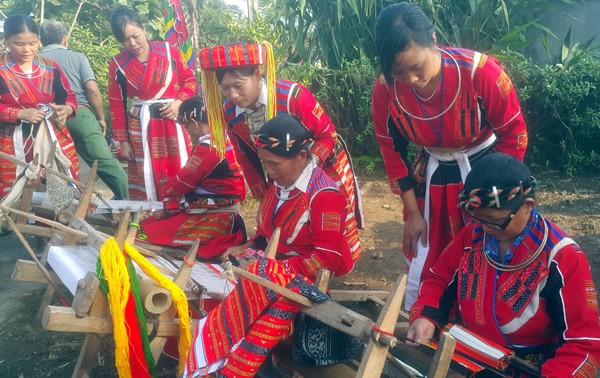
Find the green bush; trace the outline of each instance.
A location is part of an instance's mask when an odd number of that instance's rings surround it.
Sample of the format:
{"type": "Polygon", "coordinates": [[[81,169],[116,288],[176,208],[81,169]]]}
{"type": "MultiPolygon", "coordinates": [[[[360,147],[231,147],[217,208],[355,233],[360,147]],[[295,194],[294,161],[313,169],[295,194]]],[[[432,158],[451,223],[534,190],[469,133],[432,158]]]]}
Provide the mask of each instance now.
{"type": "Polygon", "coordinates": [[[537,66],[529,60],[512,61],[507,68],[518,92],[529,133],[529,146],[525,160],[532,166],[561,170],[570,175],[578,172],[597,171],[600,167],[600,147],[598,143],[600,139],[600,62],[591,58],[584,58],[566,68],[559,64],[542,66],[537,66]]]}
{"type": "Polygon", "coordinates": [[[283,68],[278,76],[285,79],[302,83],[309,88],[327,112],[336,126],[336,130],[344,139],[353,155],[357,157],[361,155],[374,156],[379,155],[379,149],[373,131],[373,122],[371,114],[371,94],[374,83],[377,76],[375,68],[367,59],[343,63],[342,70],[336,70],[321,68],[308,64],[297,65],[289,63],[283,68]]]}

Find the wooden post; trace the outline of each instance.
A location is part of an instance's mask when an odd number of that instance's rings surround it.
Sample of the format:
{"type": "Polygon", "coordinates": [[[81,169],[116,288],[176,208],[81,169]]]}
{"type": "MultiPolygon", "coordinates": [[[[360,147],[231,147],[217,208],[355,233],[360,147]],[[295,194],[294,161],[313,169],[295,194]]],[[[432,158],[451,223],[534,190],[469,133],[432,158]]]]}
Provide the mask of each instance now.
{"type": "Polygon", "coordinates": [[[436,378],[442,378],[446,377],[448,372],[456,344],[456,339],[447,332],[443,332],[431,366],[427,377],[436,378]]]}
{"type": "Polygon", "coordinates": [[[315,281],[315,285],[317,289],[324,293],[327,292],[328,287],[331,276],[331,272],[329,270],[325,269],[321,269],[317,274],[316,280],[315,281]]]}
{"type": "MultiPolygon", "coordinates": [[[[407,276],[402,274],[397,280],[390,292],[390,294],[382,310],[376,323],[375,328],[387,333],[393,333],[398,317],[401,305],[405,293],[407,276]]],[[[375,332],[368,344],[359,369],[356,376],[364,378],[379,378],[381,374],[386,358],[388,351],[388,347],[378,342],[382,334],[375,332]]]]}
{"type": "MultiPolygon", "coordinates": [[[[97,166],[97,161],[93,162],[89,175],[88,180],[79,202],[79,205],[73,216],[73,220],[75,218],[85,219],[93,192],[94,184],[96,180],[97,166]]],[[[71,235],[66,235],[62,242],[66,245],[71,245],[76,242],[76,238],[71,235]]],[[[122,218],[128,222],[129,216],[125,217],[122,218]]],[[[69,226],[72,226],[72,220],[69,224],[69,226]]]]}
{"type": "Polygon", "coordinates": [[[265,249],[265,258],[276,259],[277,249],[280,237],[280,228],[276,227],[265,249]]]}

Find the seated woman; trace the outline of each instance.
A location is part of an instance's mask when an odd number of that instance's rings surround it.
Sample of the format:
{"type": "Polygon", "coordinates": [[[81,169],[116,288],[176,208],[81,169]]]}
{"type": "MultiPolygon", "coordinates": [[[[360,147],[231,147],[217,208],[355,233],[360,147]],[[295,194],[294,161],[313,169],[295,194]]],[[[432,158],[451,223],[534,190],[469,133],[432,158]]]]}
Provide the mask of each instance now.
{"type": "Polygon", "coordinates": [[[189,247],[197,238],[201,242],[198,255],[207,259],[221,255],[226,249],[246,242],[246,232],[239,206],[240,201],[244,200],[246,193],[244,179],[231,146],[228,146],[224,157],[220,157],[215,148],[211,146],[207,116],[203,108],[203,100],[199,97],[193,97],[182,103],[179,110],[180,121],[185,127],[195,145],[187,163],[178,173],[167,180],[159,189],[164,200],[165,209],[140,222],[140,231],[137,236],[140,240],[154,244],[177,247],[189,247]],[[180,196],[185,196],[185,201],[181,205],[179,200],[180,196]]]}
{"type": "MultiPolygon", "coordinates": [[[[555,225],[538,212],[534,195],[536,183],[528,168],[516,158],[500,153],[493,153],[476,163],[467,177],[459,199],[459,205],[473,221],[462,229],[443,252],[422,283],[417,301],[411,308],[408,338],[418,343],[425,343],[448,322],[451,309],[455,308],[457,320],[469,330],[497,344],[514,350],[516,355],[540,366],[542,377],[593,377],[600,364],[600,330],[596,294],[587,258],[576,243],[555,225]]],[[[518,370],[513,376],[522,376],[518,370]]]]}
{"type": "MultiPolygon", "coordinates": [[[[249,247],[262,248],[277,226],[281,228],[281,236],[277,251],[279,260],[260,258],[245,263],[247,270],[278,284],[300,292],[313,300],[325,300],[326,296],[306,283],[314,280],[319,269],[327,269],[336,275],[346,274],[352,269],[353,264],[345,230],[346,199],[334,182],[310,157],[309,148],[313,132],[307,129],[293,116],[286,114],[275,117],[263,125],[254,140],[264,168],[275,183],[267,191],[259,213],[262,225],[253,239],[242,247],[230,248],[223,257],[244,255],[245,259],[251,254],[244,250],[249,247]]],[[[240,279],[234,291],[218,306],[199,322],[190,352],[184,377],[195,377],[205,375],[219,370],[223,376],[253,376],[264,360],[269,350],[290,333],[292,324],[299,309],[298,305],[259,285],[245,279],[240,279]]]]}

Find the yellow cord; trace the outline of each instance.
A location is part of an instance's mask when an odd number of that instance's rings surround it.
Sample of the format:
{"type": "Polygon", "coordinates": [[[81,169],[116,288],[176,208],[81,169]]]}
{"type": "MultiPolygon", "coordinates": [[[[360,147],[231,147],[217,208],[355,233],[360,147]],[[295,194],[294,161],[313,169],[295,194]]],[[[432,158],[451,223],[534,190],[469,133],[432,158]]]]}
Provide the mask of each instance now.
{"type": "Polygon", "coordinates": [[[226,126],[225,117],[223,109],[222,98],[221,92],[218,83],[215,72],[202,70],[201,74],[205,92],[205,98],[204,98],[207,109],[211,140],[216,147],[217,151],[222,158],[225,154],[226,140],[225,130],[226,126]]]}
{"type": "Polygon", "coordinates": [[[265,60],[265,77],[268,91],[267,102],[268,102],[266,112],[266,120],[276,117],[276,87],[275,66],[273,48],[269,42],[265,41],[261,43],[264,46],[266,55],[265,60]]]}
{"type": "Polygon", "coordinates": [[[178,287],[175,283],[161,274],[159,270],[144,257],[129,243],[125,242],[125,252],[132,260],[136,262],[143,271],[160,286],[166,288],[171,294],[173,302],[178,312],[179,326],[179,337],[178,344],[179,358],[178,375],[183,373],[187,356],[192,340],[188,304],[185,294],[182,289],[178,287]]]}
{"type": "Polygon", "coordinates": [[[125,325],[125,309],[129,296],[131,286],[125,258],[114,238],[110,237],[103,245],[100,250],[100,256],[102,268],[108,285],[108,300],[113,322],[113,335],[115,343],[115,362],[120,378],[131,378],[131,369],[129,355],[129,340],[125,325]]]}

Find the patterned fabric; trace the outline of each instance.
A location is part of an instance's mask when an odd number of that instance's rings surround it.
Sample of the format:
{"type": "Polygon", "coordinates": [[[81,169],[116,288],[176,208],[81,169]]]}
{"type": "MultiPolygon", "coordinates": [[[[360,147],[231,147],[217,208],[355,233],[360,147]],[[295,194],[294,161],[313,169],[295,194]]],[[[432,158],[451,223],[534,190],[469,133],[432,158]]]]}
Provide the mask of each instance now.
{"type": "Polygon", "coordinates": [[[356,241],[356,245],[361,246],[357,235],[351,234],[357,230],[350,227],[345,223],[346,201],[331,178],[322,170],[316,166],[312,172],[306,193],[296,189],[291,192],[288,199],[278,206],[277,190],[275,186],[271,186],[264,197],[260,211],[261,224],[258,228],[254,240],[269,239],[278,226],[281,230],[280,239],[278,247],[278,258],[286,258],[286,263],[292,272],[303,274],[311,279],[315,278],[319,270],[328,269],[337,276],[349,273],[360,253],[353,253],[350,243],[356,241]],[[339,228],[333,229],[330,225],[329,217],[324,215],[334,213],[338,215],[339,223],[339,228]],[[291,257],[286,256],[291,253],[291,257]]]}
{"type": "MultiPolygon", "coordinates": [[[[376,81],[372,95],[372,112],[376,137],[379,143],[391,190],[397,194],[414,189],[420,211],[424,215],[429,157],[423,147],[451,153],[476,148],[482,145],[494,134],[499,140],[493,149],[523,159],[527,144],[527,131],[515,90],[499,64],[495,59],[471,50],[443,47],[442,52],[442,78],[435,94],[427,101],[420,100],[409,85],[399,82],[389,84],[381,77],[376,81]],[[408,151],[409,141],[419,146],[416,158],[411,167],[408,151]]],[[[462,214],[457,206],[457,199],[462,186],[462,178],[456,163],[444,162],[433,172],[430,184],[428,238],[429,251],[421,272],[426,272],[436,260],[444,248],[463,226],[462,214]]],[[[412,261],[413,256],[406,255],[407,262],[412,261]]],[[[408,215],[405,207],[403,216],[406,221],[408,215]]]]}
{"type": "MultiPolygon", "coordinates": [[[[30,78],[11,60],[9,54],[0,56],[0,151],[24,159],[29,163],[33,158],[33,153],[28,154],[19,146],[29,146],[33,144],[28,132],[24,129],[28,128],[32,130],[37,129],[29,124],[22,124],[16,119],[19,109],[35,108],[39,105],[46,105],[50,103],[71,106],[76,112],[77,106],[74,93],[70,89],[68,81],[56,63],[48,59],[34,60],[32,70],[32,77],[30,78]]],[[[70,161],[71,165],[68,173],[74,178],[78,180],[79,165],[72,138],[64,125],[56,125],[52,122],[44,123],[48,128],[46,134],[50,141],[56,141],[63,155],[70,161]]],[[[4,197],[9,192],[16,177],[18,168],[12,163],[0,158],[0,197],[4,197]]]]}
{"type": "MultiPolygon", "coordinates": [[[[208,139],[205,139],[194,147],[192,154],[185,166],[161,187],[165,198],[185,195],[188,206],[193,209],[214,209],[233,205],[245,199],[246,193],[242,174],[230,144],[224,157],[220,158],[208,139]]],[[[246,240],[246,230],[241,215],[234,212],[215,212],[207,214],[188,214],[182,207],[174,213],[159,212],[140,222],[140,233],[147,235],[144,241],[155,244],[177,247],[189,247],[197,238],[202,242],[197,255],[207,259],[220,255],[231,246],[243,244],[246,240]]]]}
{"type": "Polygon", "coordinates": [[[472,211],[477,208],[482,208],[491,207],[507,209],[515,206],[515,203],[519,203],[536,188],[536,181],[532,176],[529,182],[521,182],[518,186],[511,188],[499,188],[493,187],[493,190],[481,189],[471,189],[468,193],[461,191],[459,198],[459,207],[466,211],[472,211]]]}
{"type": "Polygon", "coordinates": [[[237,44],[239,45],[219,46],[201,49],[199,53],[200,63],[202,70],[212,70],[222,68],[241,68],[247,66],[260,65],[265,62],[265,51],[262,45],[258,44],[237,44]]]}
{"type": "Polygon", "coordinates": [[[180,50],[183,57],[189,67],[193,69],[195,57],[193,51],[191,38],[189,35],[180,0],[163,0],[163,14],[165,18],[165,23],[164,27],[165,39],[170,44],[176,47],[180,50]]]}
{"type": "Polygon", "coordinates": [[[587,258],[580,249],[566,234],[550,221],[538,217],[532,220],[533,224],[519,245],[510,247],[513,257],[511,266],[524,261],[537,250],[545,227],[548,231],[548,239],[540,255],[529,266],[514,272],[497,271],[488,263],[483,255],[483,230],[479,224],[468,224],[447,247],[422,283],[419,298],[411,310],[411,321],[418,317],[428,318],[439,327],[445,325],[452,308],[459,308],[459,319],[467,329],[498,344],[513,349],[521,358],[539,354],[542,376],[553,377],[578,375],[593,377],[600,364],[600,327],[597,308],[588,304],[590,293],[596,291],[590,284],[591,274],[587,258]]]}
{"type": "Polygon", "coordinates": [[[304,365],[311,366],[325,366],[347,361],[355,357],[362,346],[362,342],[358,339],[343,333],[317,320],[300,313],[297,318],[295,324],[295,331],[293,337],[293,345],[292,352],[294,359],[304,365]]]}
{"type": "MultiPolygon", "coordinates": [[[[271,348],[291,332],[292,323],[300,307],[272,291],[245,279],[240,279],[236,287],[221,304],[208,314],[205,322],[199,323],[188,359],[184,377],[196,377],[209,373],[210,365],[228,357],[221,373],[226,377],[245,376],[253,376],[271,348]],[[198,365],[199,361],[205,362],[203,366],[198,365]]],[[[261,259],[247,267],[249,271],[282,286],[287,286],[296,276],[286,272],[285,268],[277,260],[261,259]]]]}
{"type": "Polygon", "coordinates": [[[270,150],[280,150],[282,149],[288,151],[291,149],[299,150],[298,146],[300,147],[309,143],[313,141],[312,138],[302,139],[289,139],[289,133],[287,140],[280,140],[276,138],[267,136],[262,134],[259,134],[254,137],[253,142],[258,148],[262,148],[270,150]]]}
{"type": "MultiPolygon", "coordinates": [[[[296,116],[307,129],[314,131],[314,143],[309,151],[321,160],[323,169],[336,183],[344,195],[347,202],[345,223],[347,228],[347,235],[354,260],[358,259],[361,253],[357,230],[364,228],[360,192],[356,180],[349,153],[343,141],[335,131],[335,127],[314,97],[306,88],[299,84],[283,80],[277,80],[276,85],[277,107],[277,114],[287,113],[296,116]]],[[[227,130],[243,170],[248,185],[254,197],[259,198],[263,196],[270,185],[260,163],[244,112],[236,116],[236,107],[230,100],[224,103],[225,114],[228,124],[227,130]]]]}
{"type": "MultiPolygon", "coordinates": [[[[140,121],[140,112],[143,106],[132,106],[127,110],[127,99],[134,99],[138,102],[166,99],[177,99],[183,101],[195,94],[197,83],[192,70],[188,67],[179,50],[162,42],[149,42],[150,53],[145,65],[125,50],[113,57],[109,64],[109,98],[114,136],[116,141],[130,141],[136,158],[128,167],[130,199],[143,200],[148,198],[144,169],[144,150],[142,136],[143,126],[140,121]]],[[[188,155],[190,151],[189,138],[185,132],[177,133],[178,127],[174,121],[161,118],[158,110],[162,105],[158,103],[150,106],[149,112],[148,137],[154,184],[159,189],[162,180],[172,176],[183,166],[180,159],[182,149],[188,155]]],[[[158,200],[163,198],[157,195],[158,200]]]]}

